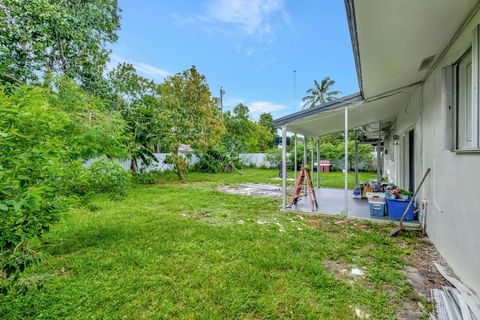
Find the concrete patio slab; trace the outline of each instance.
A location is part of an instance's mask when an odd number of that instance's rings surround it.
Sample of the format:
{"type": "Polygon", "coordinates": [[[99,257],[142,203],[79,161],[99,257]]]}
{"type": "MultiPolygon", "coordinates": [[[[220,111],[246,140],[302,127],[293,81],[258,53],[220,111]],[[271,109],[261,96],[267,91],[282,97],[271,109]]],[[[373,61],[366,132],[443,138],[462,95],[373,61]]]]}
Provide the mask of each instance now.
{"type": "MultiPolygon", "coordinates": [[[[344,202],[345,194],[343,189],[325,188],[316,188],[315,192],[318,204],[318,210],[312,211],[309,197],[302,196],[298,201],[297,204],[292,207],[292,210],[307,212],[312,212],[321,214],[338,215],[343,214],[344,208],[344,202]]],[[[353,198],[353,191],[348,189],[348,216],[354,218],[364,219],[372,221],[389,223],[396,221],[391,220],[386,216],[382,217],[370,216],[369,212],[368,201],[365,199],[357,199],[353,198]]],[[[420,228],[421,224],[417,221],[404,221],[405,227],[420,228]]]]}

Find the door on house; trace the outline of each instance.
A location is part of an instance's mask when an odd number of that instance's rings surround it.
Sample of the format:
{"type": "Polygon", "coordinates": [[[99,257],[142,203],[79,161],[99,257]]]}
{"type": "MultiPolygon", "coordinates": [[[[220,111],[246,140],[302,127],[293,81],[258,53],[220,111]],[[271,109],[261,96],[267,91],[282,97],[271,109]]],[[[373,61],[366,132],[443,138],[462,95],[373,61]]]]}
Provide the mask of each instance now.
{"type": "Polygon", "coordinates": [[[408,189],[409,191],[414,192],[415,186],[415,137],[414,128],[405,133],[403,137],[403,165],[402,184],[404,189],[408,189]]]}

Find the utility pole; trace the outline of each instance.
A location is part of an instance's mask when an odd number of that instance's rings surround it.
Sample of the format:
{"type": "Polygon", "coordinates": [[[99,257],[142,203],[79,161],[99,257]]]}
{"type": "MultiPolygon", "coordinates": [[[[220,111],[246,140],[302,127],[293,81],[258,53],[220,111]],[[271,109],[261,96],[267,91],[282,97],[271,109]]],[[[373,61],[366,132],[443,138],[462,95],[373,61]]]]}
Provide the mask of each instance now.
{"type": "Polygon", "coordinates": [[[293,87],[294,103],[294,112],[295,112],[297,107],[296,102],[297,104],[296,99],[296,71],[294,68],[293,73],[293,87]]]}
{"type": "Polygon", "coordinates": [[[223,113],[223,95],[225,94],[225,90],[224,92],[222,85],[220,88],[220,113],[223,113]]]}

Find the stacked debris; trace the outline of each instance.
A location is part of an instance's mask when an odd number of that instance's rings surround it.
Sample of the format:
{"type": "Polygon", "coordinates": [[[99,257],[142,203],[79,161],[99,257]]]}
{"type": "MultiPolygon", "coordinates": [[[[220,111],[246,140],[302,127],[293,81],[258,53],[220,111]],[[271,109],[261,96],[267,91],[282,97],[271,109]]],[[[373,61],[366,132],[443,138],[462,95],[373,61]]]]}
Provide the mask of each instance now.
{"type": "Polygon", "coordinates": [[[455,287],[447,286],[442,286],[442,289],[432,289],[431,292],[432,299],[435,305],[435,311],[436,315],[431,315],[431,318],[437,320],[480,320],[480,302],[473,292],[455,277],[451,271],[444,266],[437,263],[434,263],[438,271],[455,287]]]}
{"type": "Polygon", "coordinates": [[[476,317],[463,298],[460,292],[456,288],[443,286],[442,289],[432,289],[431,292],[432,298],[435,302],[436,318],[432,317],[433,319],[444,320],[480,320],[476,317]]]}

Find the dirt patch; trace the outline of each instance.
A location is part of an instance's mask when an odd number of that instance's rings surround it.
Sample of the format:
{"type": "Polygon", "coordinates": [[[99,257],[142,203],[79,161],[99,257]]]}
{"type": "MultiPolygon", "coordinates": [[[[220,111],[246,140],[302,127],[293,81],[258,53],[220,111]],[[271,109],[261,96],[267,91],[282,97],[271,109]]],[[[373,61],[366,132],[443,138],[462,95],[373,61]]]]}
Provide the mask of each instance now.
{"type": "Polygon", "coordinates": [[[406,257],[406,261],[407,265],[404,271],[407,276],[409,282],[413,287],[416,293],[425,299],[430,302],[430,290],[434,288],[441,288],[442,285],[446,285],[451,286],[451,284],[439,273],[434,264],[434,262],[445,264],[445,263],[440,255],[428,238],[425,238],[414,244],[412,254],[406,257]]]}
{"type": "MultiPolygon", "coordinates": [[[[443,285],[450,286],[452,285],[439,273],[434,264],[434,262],[445,264],[442,258],[428,238],[423,238],[414,243],[412,249],[412,253],[405,258],[406,265],[403,270],[408,283],[412,286],[414,294],[411,300],[404,302],[404,308],[397,313],[398,319],[411,320],[419,318],[428,311],[425,303],[430,304],[431,300],[430,290],[434,288],[441,288],[443,285]]],[[[407,243],[399,243],[403,247],[408,247],[407,243]]]]}
{"type": "Polygon", "coordinates": [[[342,261],[328,260],[324,262],[327,269],[331,274],[335,275],[336,278],[343,278],[348,274],[349,268],[348,270],[349,266],[345,261],[342,261]]]}
{"type": "Polygon", "coordinates": [[[208,211],[200,211],[196,212],[185,212],[180,215],[187,218],[196,219],[208,218],[212,216],[212,213],[208,211]]]}
{"type": "Polygon", "coordinates": [[[252,196],[250,195],[258,196],[273,197],[277,197],[281,196],[281,192],[280,190],[256,188],[257,187],[239,186],[223,186],[218,188],[218,191],[230,194],[243,195],[252,196]]]}

